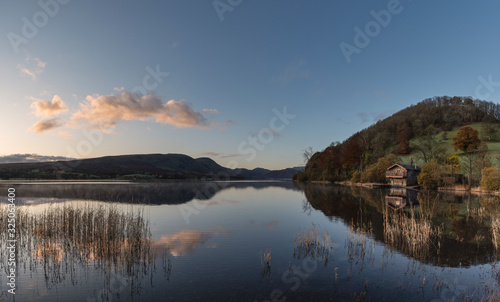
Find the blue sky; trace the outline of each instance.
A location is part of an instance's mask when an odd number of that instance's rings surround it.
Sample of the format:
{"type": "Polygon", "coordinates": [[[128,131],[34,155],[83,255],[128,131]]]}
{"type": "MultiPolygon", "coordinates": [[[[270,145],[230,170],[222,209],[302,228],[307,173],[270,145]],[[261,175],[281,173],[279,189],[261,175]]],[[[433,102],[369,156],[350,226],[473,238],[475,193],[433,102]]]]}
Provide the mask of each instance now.
{"type": "Polygon", "coordinates": [[[0,12],[0,49],[1,155],[28,153],[51,156],[89,157],[142,153],[182,153],[195,157],[208,156],[225,166],[284,168],[303,164],[302,150],[309,146],[318,152],[334,141],[340,141],[386,116],[429,97],[445,95],[471,96],[498,103],[500,95],[500,38],[498,34],[500,3],[496,1],[321,1],[251,1],[247,0],[189,1],[10,1],[3,3],[0,12]],[[360,48],[356,43],[356,27],[366,35],[367,24],[369,33],[360,48]],[[340,46],[342,42],[358,49],[346,59],[340,46]],[[290,116],[284,121],[275,113],[284,111],[290,116]],[[383,19],[377,21],[372,11],[383,19]]]}

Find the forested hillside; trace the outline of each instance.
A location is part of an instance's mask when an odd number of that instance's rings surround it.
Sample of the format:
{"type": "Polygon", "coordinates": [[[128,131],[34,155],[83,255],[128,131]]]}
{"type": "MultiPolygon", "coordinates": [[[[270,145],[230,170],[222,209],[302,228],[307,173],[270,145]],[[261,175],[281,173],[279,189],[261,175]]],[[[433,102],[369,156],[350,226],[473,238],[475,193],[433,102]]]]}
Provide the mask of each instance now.
{"type": "Polygon", "coordinates": [[[444,162],[450,154],[436,143],[436,137],[441,133],[446,136],[445,132],[473,123],[483,123],[484,127],[482,134],[490,132],[489,141],[492,134],[496,133],[496,125],[500,120],[500,104],[478,100],[470,97],[454,97],[442,96],[424,100],[415,105],[410,106],[356,133],[341,143],[333,143],[322,151],[314,153],[308,160],[304,172],[294,175],[294,180],[327,180],[332,181],[350,179],[354,172],[364,171],[368,166],[373,165],[380,159],[389,154],[395,154],[388,159],[393,160],[398,157],[405,157],[411,154],[416,156],[422,164],[432,159],[444,162]]]}

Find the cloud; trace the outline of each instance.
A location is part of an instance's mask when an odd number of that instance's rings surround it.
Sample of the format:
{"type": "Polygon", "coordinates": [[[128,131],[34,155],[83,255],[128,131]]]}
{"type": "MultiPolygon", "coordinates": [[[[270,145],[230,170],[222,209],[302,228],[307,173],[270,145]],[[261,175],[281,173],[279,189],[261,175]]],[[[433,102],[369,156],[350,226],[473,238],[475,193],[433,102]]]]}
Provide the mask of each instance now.
{"type": "Polygon", "coordinates": [[[55,161],[72,160],[75,158],[71,158],[60,156],[46,156],[35,154],[31,154],[28,153],[24,154],[14,154],[2,156],[0,156],[0,163],[13,163],[36,162],[48,162],[55,161]]]}
{"type": "Polygon", "coordinates": [[[223,153],[209,152],[203,152],[205,153],[201,153],[201,155],[211,156],[216,157],[222,154],[223,153]]]}
{"type": "Polygon", "coordinates": [[[32,78],[32,80],[36,80],[37,76],[37,75],[42,74],[47,64],[47,63],[42,61],[38,58],[34,57],[35,58],[31,58],[28,54],[25,59],[25,64],[18,64],[17,67],[21,74],[32,78]]]}
{"type": "Polygon", "coordinates": [[[72,115],[72,121],[76,123],[85,122],[89,123],[91,127],[98,129],[104,132],[112,132],[118,121],[149,120],[154,120],[160,123],[169,124],[181,128],[191,127],[202,128],[209,128],[206,118],[200,113],[192,109],[189,104],[182,101],[171,100],[164,104],[158,97],[151,94],[143,95],[139,95],[133,92],[122,91],[121,95],[95,96],[87,96],[86,101],[80,105],[80,109],[72,115]]]}
{"type": "Polygon", "coordinates": [[[50,119],[40,120],[31,127],[30,130],[34,132],[41,133],[60,127],[64,124],[62,123],[61,123],[59,118],[52,118],[50,119]]]}
{"type": "Polygon", "coordinates": [[[305,79],[309,77],[310,76],[309,71],[310,70],[303,68],[306,64],[305,60],[301,60],[299,61],[293,62],[289,64],[285,70],[285,71],[278,75],[273,77],[272,80],[273,82],[277,82],[283,85],[285,85],[296,79],[305,79]]]}
{"type": "Polygon", "coordinates": [[[48,117],[57,115],[63,112],[67,111],[66,105],[62,99],[58,95],[54,95],[54,96],[51,102],[44,100],[38,99],[29,106],[33,109],[36,116],[43,116],[48,117]]]}
{"type": "Polygon", "coordinates": [[[203,109],[203,111],[202,109],[203,113],[210,114],[219,114],[219,111],[215,109],[203,109]]]}
{"type": "Polygon", "coordinates": [[[200,154],[200,155],[205,156],[218,157],[223,158],[227,158],[240,156],[240,154],[239,153],[227,154],[217,152],[213,152],[209,151],[211,152],[205,152],[200,154]]]}

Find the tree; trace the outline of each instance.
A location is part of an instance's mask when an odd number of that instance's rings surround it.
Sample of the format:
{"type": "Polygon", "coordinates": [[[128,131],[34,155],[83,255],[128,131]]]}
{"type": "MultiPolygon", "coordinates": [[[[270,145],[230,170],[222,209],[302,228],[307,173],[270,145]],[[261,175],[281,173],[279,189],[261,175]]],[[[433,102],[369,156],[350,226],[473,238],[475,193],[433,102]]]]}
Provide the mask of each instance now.
{"type": "Polygon", "coordinates": [[[427,163],[422,165],[422,170],[418,177],[418,184],[426,188],[435,188],[442,185],[445,174],[443,167],[439,163],[434,160],[431,160],[427,163]]]}
{"type": "Polygon", "coordinates": [[[361,175],[361,182],[365,183],[369,182],[384,183],[386,182],[386,170],[395,163],[397,162],[397,158],[394,154],[390,154],[386,156],[378,159],[376,163],[369,166],[361,175]]]}
{"type": "Polygon", "coordinates": [[[467,174],[469,187],[470,188],[472,187],[472,183],[474,179],[474,173],[478,166],[478,161],[481,161],[484,166],[484,161],[487,149],[487,147],[484,143],[481,147],[481,141],[478,136],[478,131],[469,126],[460,128],[457,134],[453,139],[453,145],[455,151],[460,150],[464,152],[465,160],[462,165],[465,170],[467,174]]]}
{"type": "Polygon", "coordinates": [[[431,160],[435,160],[441,163],[444,163],[446,159],[446,149],[440,145],[435,135],[436,131],[434,126],[430,125],[424,130],[422,135],[414,139],[414,149],[417,155],[417,158],[422,160],[425,164],[431,160]]]}
{"type": "Polygon", "coordinates": [[[481,141],[478,136],[478,131],[468,126],[460,128],[457,134],[453,139],[453,145],[455,151],[460,150],[466,153],[475,151],[481,143],[481,141]]]}
{"type": "Polygon", "coordinates": [[[500,171],[497,169],[493,167],[487,167],[481,170],[481,178],[480,185],[482,189],[489,190],[499,190],[500,188],[500,171]]]}
{"type": "Polygon", "coordinates": [[[398,130],[397,140],[399,143],[398,148],[397,146],[396,151],[400,154],[408,154],[410,151],[410,141],[409,143],[410,133],[411,129],[409,128],[408,124],[404,123],[399,126],[397,132],[398,130]]]}
{"type": "Polygon", "coordinates": [[[481,134],[483,138],[484,139],[488,139],[486,140],[491,141],[496,135],[498,131],[498,129],[497,125],[490,123],[483,123],[481,126],[481,134]]]}
{"type": "Polygon", "coordinates": [[[450,174],[454,175],[459,171],[460,167],[460,163],[458,155],[452,155],[446,159],[446,164],[450,172],[450,174]]]}
{"type": "Polygon", "coordinates": [[[314,153],[313,149],[311,148],[313,147],[308,147],[308,148],[303,150],[304,163],[305,162],[307,163],[311,158],[314,153]]]}
{"type": "Polygon", "coordinates": [[[361,173],[357,171],[354,171],[354,172],[351,178],[351,182],[354,183],[359,183],[361,180],[361,173]]]}
{"type": "Polygon", "coordinates": [[[473,182],[477,183],[477,176],[482,169],[486,167],[491,166],[491,162],[487,155],[487,151],[488,147],[487,147],[486,143],[482,143],[474,149],[473,150],[474,146],[469,146],[469,150],[463,154],[464,160],[461,165],[466,173],[468,178],[469,188],[471,188],[473,182]]]}

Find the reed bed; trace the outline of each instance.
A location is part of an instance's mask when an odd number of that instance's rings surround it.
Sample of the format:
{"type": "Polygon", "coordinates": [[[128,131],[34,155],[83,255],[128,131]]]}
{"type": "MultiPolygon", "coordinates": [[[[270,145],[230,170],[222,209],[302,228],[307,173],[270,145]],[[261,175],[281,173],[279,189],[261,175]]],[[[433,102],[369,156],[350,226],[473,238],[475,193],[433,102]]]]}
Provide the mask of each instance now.
{"type": "Polygon", "coordinates": [[[328,232],[325,230],[324,234],[321,234],[317,225],[313,223],[311,229],[305,232],[300,231],[294,239],[294,257],[300,259],[310,257],[313,259],[319,259],[324,261],[325,266],[328,262],[331,250],[331,246],[330,239],[328,232]]]}
{"type": "Polygon", "coordinates": [[[387,211],[384,212],[384,238],[386,243],[418,259],[426,259],[430,254],[432,246],[439,254],[440,244],[440,240],[442,233],[442,229],[439,227],[433,228],[431,221],[428,215],[416,213],[412,208],[409,212],[398,212],[390,213],[387,211]]]}
{"type": "MultiPolygon", "coordinates": [[[[102,269],[107,275],[112,270],[121,275],[137,279],[140,276],[151,274],[158,253],[169,253],[168,249],[153,250],[149,221],[144,218],[143,208],[133,207],[127,211],[122,211],[115,205],[96,205],[88,203],[73,205],[66,204],[60,205],[50,205],[40,213],[34,213],[23,207],[16,207],[16,257],[19,265],[34,272],[42,266],[47,285],[56,284],[65,279],[68,273],[73,283],[77,270],[84,270],[92,267],[102,269]]],[[[5,247],[8,234],[5,227],[0,232],[0,239],[3,246],[0,250],[0,257],[6,260],[6,251],[5,247]]],[[[7,207],[2,205],[0,209],[0,224],[7,226],[7,207]]],[[[162,261],[169,274],[172,264],[169,256],[163,256],[162,261]]]]}

